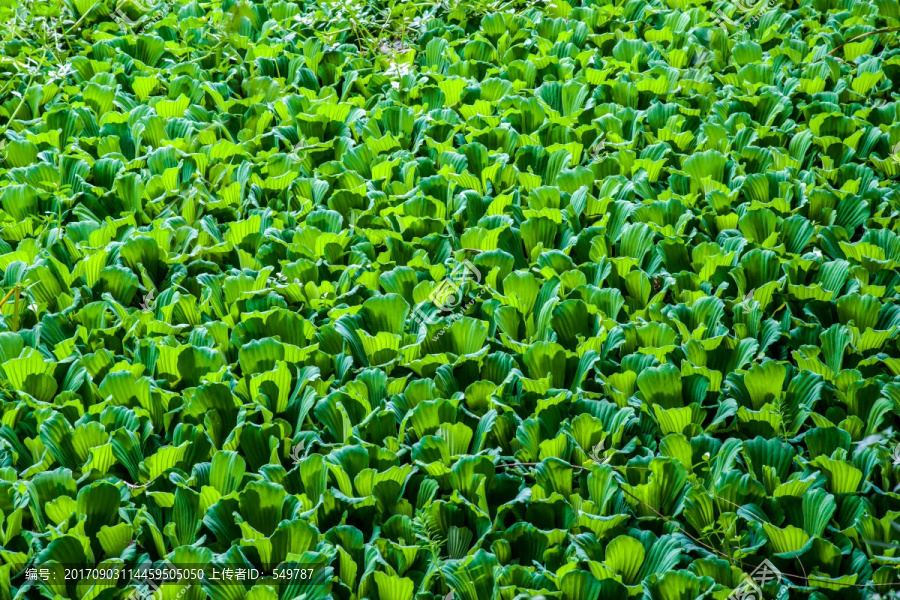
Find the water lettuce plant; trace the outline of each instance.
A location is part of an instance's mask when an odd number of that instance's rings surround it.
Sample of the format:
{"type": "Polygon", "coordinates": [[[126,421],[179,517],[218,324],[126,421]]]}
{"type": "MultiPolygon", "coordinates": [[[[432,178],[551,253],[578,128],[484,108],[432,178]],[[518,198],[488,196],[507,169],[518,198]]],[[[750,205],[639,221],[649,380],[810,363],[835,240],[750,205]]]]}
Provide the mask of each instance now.
{"type": "Polygon", "coordinates": [[[117,600],[137,592],[134,581],[104,579],[102,571],[168,563],[184,566],[242,565],[265,576],[231,585],[166,582],[157,599],[571,600],[686,600],[757,596],[819,600],[887,597],[899,586],[900,368],[900,187],[900,6],[896,0],[646,0],[401,2],[394,0],[167,0],[150,7],[133,0],[0,1],[0,158],[0,599],[117,600]],[[272,575],[282,565],[302,565],[312,574],[280,581],[272,575]],[[29,576],[31,568],[64,575],[62,581],[29,576]],[[764,563],[771,577],[749,577],[764,563]]]}

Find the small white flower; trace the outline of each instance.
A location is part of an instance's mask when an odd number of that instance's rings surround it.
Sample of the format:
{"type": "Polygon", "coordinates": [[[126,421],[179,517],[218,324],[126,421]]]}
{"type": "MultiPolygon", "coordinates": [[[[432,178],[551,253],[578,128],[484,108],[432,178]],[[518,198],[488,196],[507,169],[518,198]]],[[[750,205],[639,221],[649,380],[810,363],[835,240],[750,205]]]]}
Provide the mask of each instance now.
{"type": "Polygon", "coordinates": [[[65,80],[68,76],[74,72],[74,70],[70,64],[66,63],[59,66],[59,68],[55,70],[49,72],[50,79],[58,79],[65,80]]]}
{"type": "Polygon", "coordinates": [[[154,298],[154,291],[151,289],[143,298],[141,304],[140,302],[140,307],[144,310],[149,310],[152,302],[154,298]]]}

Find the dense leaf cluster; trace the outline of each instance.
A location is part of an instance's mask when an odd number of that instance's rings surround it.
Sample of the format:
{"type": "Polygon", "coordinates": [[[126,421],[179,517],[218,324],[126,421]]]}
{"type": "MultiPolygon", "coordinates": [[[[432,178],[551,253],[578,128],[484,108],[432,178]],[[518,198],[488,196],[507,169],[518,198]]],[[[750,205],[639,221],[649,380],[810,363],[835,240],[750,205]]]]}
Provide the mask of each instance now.
{"type": "Polygon", "coordinates": [[[183,565],[246,564],[268,572],[287,560],[316,568],[305,585],[164,586],[163,598],[399,600],[553,598],[561,600],[727,598],[765,558],[784,575],[764,585],[765,595],[819,600],[869,597],[898,587],[900,453],[892,453],[900,408],[900,200],[894,180],[900,173],[898,0],[790,0],[757,4],[680,0],[425,3],[265,0],[168,2],[158,5],[1,1],[0,122],[5,141],[0,168],[0,269],[4,293],[0,339],[0,598],[123,599],[133,588],[91,579],[54,586],[24,578],[27,567],[124,566],[166,560],[183,565]]]}

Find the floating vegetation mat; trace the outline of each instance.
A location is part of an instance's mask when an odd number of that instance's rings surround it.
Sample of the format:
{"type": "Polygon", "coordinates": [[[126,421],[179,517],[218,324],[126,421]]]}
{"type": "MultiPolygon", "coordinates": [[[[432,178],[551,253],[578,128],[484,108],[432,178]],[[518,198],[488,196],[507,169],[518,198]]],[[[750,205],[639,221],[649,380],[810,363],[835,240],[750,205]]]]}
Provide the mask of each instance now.
{"type": "Polygon", "coordinates": [[[0,599],[153,600],[681,600],[741,598],[836,600],[888,597],[900,586],[900,432],[900,217],[900,7],[896,0],[666,0],[391,2],[168,1],[152,6],[133,0],[1,1],[0,45],[0,599]]]}

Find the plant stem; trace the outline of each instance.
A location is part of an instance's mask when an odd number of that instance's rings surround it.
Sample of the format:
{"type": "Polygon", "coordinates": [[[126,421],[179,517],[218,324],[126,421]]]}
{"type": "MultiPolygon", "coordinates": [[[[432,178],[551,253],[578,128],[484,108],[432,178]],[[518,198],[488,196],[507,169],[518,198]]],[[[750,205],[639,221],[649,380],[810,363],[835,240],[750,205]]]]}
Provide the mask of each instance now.
{"type": "Polygon", "coordinates": [[[849,40],[840,44],[825,55],[830,56],[835,52],[846,45],[855,41],[866,37],[883,33],[888,33],[896,31],[900,31],[900,27],[891,27],[865,33],[854,37],[849,40]]]}
{"type": "Polygon", "coordinates": [[[19,328],[19,315],[20,293],[20,289],[18,285],[14,288],[15,296],[14,306],[13,325],[13,331],[17,332],[19,328]]]}
{"type": "Polygon", "coordinates": [[[91,7],[87,9],[79,19],[68,29],[62,34],[66,36],[84,20],[100,2],[100,0],[97,0],[91,7]]]}
{"type": "Polygon", "coordinates": [[[15,289],[11,289],[0,301],[0,309],[5,304],[12,295],[14,293],[15,289]]]}
{"type": "Polygon", "coordinates": [[[31,73],[28,82],[26,86],[25,91],[22,95],[20,101],[13,112],[10,116],[6,125],[0,135],[3,135],[11,126],[17,114],[21,108],[25,101],[28,93],[33,82],[35,78],[35,73],[31,73]]]}

